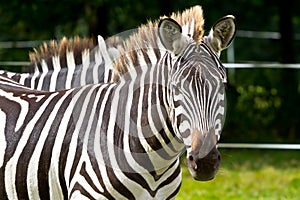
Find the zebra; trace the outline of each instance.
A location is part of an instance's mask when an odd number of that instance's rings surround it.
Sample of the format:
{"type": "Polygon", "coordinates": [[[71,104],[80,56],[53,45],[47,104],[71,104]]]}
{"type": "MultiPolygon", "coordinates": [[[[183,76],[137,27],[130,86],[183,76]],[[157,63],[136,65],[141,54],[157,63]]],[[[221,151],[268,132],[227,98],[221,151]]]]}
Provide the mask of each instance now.
{"type": "MultiPolygon", "coordinates": [[[[129,31],[110,37],[104,41],[103,37],[99,35],[97,38],[98,44],[96,45],[92,39],[76,37],[71,39],[63,38],[60,42],[52,41],[49,44],[45,43],[31,53],[30,54],[30,58],[31,62],[29,68],[25,69],[30,73],[15,73],[4,71],[0,71],[0,73],[16,81],[33,89],[51,91],[55,91],[64,89],[68,89],[89,84],[104,83],[112,82],[113,65],[113,61],[119,57],[118,47],[123,46],[124,35],[128,35],[133,31],[129,31]]],[[[192,38],[197,42],[201,42],[204,32],[203,27],[204,23],[202,7],[198,5],[185,10],[182,12],[172,13],[170,17],[178,22],[183,28],[183,34],[192,38]]]]}
{"type": "Polygon", "coordinates": [[[173,19],[165,18],[150,27],[141,27],[138,32],[126,42],[125,46],[133,47],[135,51],[125,52],[126,48],[121,51],[121,55],[114,65],[114,82],[108,83],[93,84],[67,90],[49,92],[30,89],[4,76],[0,76],[0,151],[0,196],[6,199],[162,199],[174,199],[181,185],[181,173],[179,157],[186,148],[189,171],[195,180],[205,181],[214,178],[218,170],[221,158],[216,143],[220,136],[225,114],[225,88],[226,76],[225,69],[219,60],[218,53],[230,44],[235,34],[235,21],[233,16],[227,16],[216,22],[206,40],[200,43],[182,34],[182,27],[173,19]]]}
{"type": "Polygon", "coordinates": [[[5,71],[0,71],[1,74],[33,89],[49,91],[55,91],[64,89],[68,89],[94,83],[109,82],[110,78],[110,73],[114,54],[111,51],[115,52],[113,44],[106,44],[102,36],[98,35],[98,42],[97,46],[91,38],[82,38],[76,37],[69,39],[65,37],[58,43],[53,40],[49,44],[45,43],[39,47],[39,49],[29,55],[31,62],[29,67],[25,68],[29,72],[25,73],[17,73],[5,71]]]}

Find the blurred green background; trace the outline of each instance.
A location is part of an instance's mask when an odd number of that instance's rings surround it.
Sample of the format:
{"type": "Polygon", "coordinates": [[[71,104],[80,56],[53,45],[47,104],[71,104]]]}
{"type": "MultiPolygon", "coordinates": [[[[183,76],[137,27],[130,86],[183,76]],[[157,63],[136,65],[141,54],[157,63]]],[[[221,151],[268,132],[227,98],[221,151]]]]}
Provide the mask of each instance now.
{"type": "MultiPolygon", "coordinates": [[[[264,1],[260,0],[241,0],[221,1],[207,0],[203,1],[187,0],[174,1],[168,0],[162,1],[146,0],[142,1],[134,0],[94,0],[90,1],[84,0],[34,0],[28,1],[13,0],[9,1],[0,1],[0,42],[13,41],[41,41],[53,39],[59,39],[64,36],[71,37],[75,35],[93,37],[99,34],[106,37],[134,28],[150,19],[154,20],[163,14],[167,15],[174,11],[181,11],[194,5],[202,5],[205,19],[205,28],[207,32],[217,19],[227,14],[232,14],[236,16],[238,30],[277,32],[281,35],[280,39],[268,39],[237,37],[234,42],[234,62],[239,63],[300,63],[300,57],[300,2],[291,0],[264,1]]],[[[264,69],[239,69],[229,70],[229,81],[227,93],[227,117],[221,142],[257,142],[280,143],[300,143],[300,133],[299,129],[300,119],[299,113],[300,91],[300,70],[294,69],[264,69]]],[[[0,50],[0,61],[28,61],[28,53],[32,48],[2,48],[0,50]]],[[[19,72],[21,68],[4,66],[0,68],[19,72]]],[[[227,62],[226,50],[221,57],[223,62],[227,62]]]]}

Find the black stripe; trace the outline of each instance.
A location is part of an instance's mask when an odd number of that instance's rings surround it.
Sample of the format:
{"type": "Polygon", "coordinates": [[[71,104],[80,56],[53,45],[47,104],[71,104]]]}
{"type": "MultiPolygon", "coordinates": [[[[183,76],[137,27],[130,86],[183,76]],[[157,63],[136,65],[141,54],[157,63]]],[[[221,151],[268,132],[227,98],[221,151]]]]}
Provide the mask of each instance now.
{"type": "Polygon", "coordinates": [[[81,65],[76,66],[78,65],[76,65],[74,73],[72,77],[72,79],[71,83],[72,87],[77,87],[81,86],[81,79],[80,81],[81,77],[82,71],[83,66],[81,65]]]}
{"type": "MultiPolygon", "coordinates": [[[[17,192],[18,198],[23,199],[27,199],[28,197],[27,184],[27,175],[28,177],[27,171],[28,165],[36,145],[40,137],[41,133],[42,130],[45,125],[50,114],[57,102],[61,97],[64,93],[60,93],[60,95],[56,95],[48,104],[46,109],[40,117],[35,125],[35,127],[31,133],[26,145],[23,150],[20,156],[17,164],[16,173],[16,190],[17,192]]],[[[38,110],[32,101],[32,99],[27,99],[30,103],[29,111],[30,110],[38,110]]],[[[46,195],[44,196],[49,196],[49,193],[46,195]]],[[[46,188],[49,185],[45,185],[46,188]]]]}
{"type": "MultiPolygon", "coordinates": [[[[171,175],[164,181],[160,184],[158,188],[161,188],[165,186],[170,184],[171,183],[179,176],[180,176],[181,170],[179,163],[178,165],[171,175]]],[[[172,168],[172,167],[178,163],[178,162],[177,158],[168,168],[165,172],[166,172],[172,168]]]]}
{"type": "MultiPolygon", "coordinates": [[[[80,170],[80,174],[88,183],[95,191],[101,194],[101,193],[94,184],[86,169],[86,164],[84,161],[83,163],[80,170]]],[[[76,183],[73,189],[72,189],[73,191],[78,190],[80,190],[81,194],[82,194],[90,199],[95,199],[85,190],[84,186],[79,185],[79,183],[76,183]]]]}
{"type": "Polygon", "coordinates": [[[50,167],[53,148],[55,140],[56,137],[58,133],[58,129],[61,123],[61,121],[64,115],[64,112],[68,106],[72,99],[72,94],[68,94],[70,95],[65,99],[63,103],[60,107],[54,120],[51,126],[50,131],[46,139],[44,148],[43,149],[40,156],[38,171],[38,176],[39,194],[42,200],[43,199],[49,198],[49,185],[48,187],[49,182],[48,175],[50,167]]]}
{"type": "MultiPolygon", "coordinates": [[[[68,122],[67,128],[67,132],[65,134],[63,142],[59,159],[59,175],[60,183],[64,196],[67,197],[68,193],[67,189],[67,185],[64,178],[65,176],[64,172],[69,149],[69,145],[71,141],[72,136],[75,129],[76,124],[78,120],[79,115],[78,112],[78,108],[81,108],[82,106],[82,98],[79,98],[78,102],[80,103],[74,102],[76,105],[76,107],[72,110],[72,114],[68,122]]],[[[75,96],[79,89],[74,91],[69,95],[73,94],[71,95],[75,96]]],[[[81,95],[81,97],[83,96],[85,95],[81,95]]]]}
{"type": "MultiPolygon", "coordinates": [[[[114,199],[113,198],[109,193],[106,188],[106,186],[101,176],[100,167],[98,164],[97,158],[98,154],[96,154],[94,150],[96,142],[99,142],[99,146],[101,141],[95,141],[95,134],[102,134],[100,133],[96,133],[97,126],[99,118],[101,106],[102,105],[103,99],[107,90],[106,89],[106,88],[102,90],[96,109],[95,113],[96,113],[94,117],[92,126],[91,133],[89,136],[89,140],[86,149],[87,147],[88,154],[94,171],[104,191],[103,194],[106,198],[110,199],[114,199]]],[[[97,187],[92,186],[95,191],[99,193],[101,193],[97,187]]]]}
{"type": "Polygon", "coordinates": [[[16,81],[17,82],[19,82],[21,77],[20,74],[16,73],[10,78],[16,81]]]}
{"type": "Polygon", "coordinates": [[[57,56],[53,56],[45,60],[46,66],[47,64],[48,71],[53,71],[54,69],[53,62],[53,58],[57,56]]]}
{"type": "Polygon", "coordinates": [[[180,189],[181,185],[181,182],[179,185],[174,191],[167,199],[166,197],[166,200],[173,199],[176,197],[180,189]]]}
{"type": "Polygon", "coordinates": [[[111,104],[111,100],[114,94],[114,92],[110,92],[108,100],[109,99],[106,103],[105,110],[104,108],[103,116],[107,116],[103,118],[103,119],[101,127],[101,140],[100,144],[101,150],[103,156],[103,160],[106,165],[106,170],[109,180],[114,188],[116,190],[124,196],[128,198],[129,199],[133,199],[134,197],[132,193],[123,184],[116,176],[115,172],[114,174],[114,169],[111,162],[110,161],[108,150],[109,145],[114,145],[108,143],[107,137],[108,129],[107,131],[109,121],[110,119],[111,104]]]}
{"type": "Polygon", "coordinates": [[[96,94],[99,88],[99,87],[93,90],[90,98],[86,108],[82,107],[84,102],[86,99],[86,98],[87,92],[91,90],[91,87],[88,87],[85,91],[86,91],[86,93],[82,93],[81,97],[85,97],[79,101],[82,101],[80,102],[76,101],[76,106],[78,110],[76,113],[78,112],[78,115],[80,115],[84,114],[84,119],[82,123],[81,122],[80,130],[76,130],[80,134],[78,134],[76,151],[74,161],[73,159],[73,163],[70,175],[70,180],[72,179],[74,175],[78,165],[80,159],[82,154],[82,149],[86,147],[83,143],[89,121],[90,120],[88,120],[91,114],[93,105],[94,103],[96,94]],[[77,106],[78,103],[82,104],[82,106],[77,106]]]}
{"type": "Polygon", "coordinates": [[[72,196],[72,194],[76,191],[80,191],[80,194],[86,197],[91,200],[95,199],[86,191],[84,187],[77,182],[76,182],[71,192],[70,191],[70,196],[72,196]]]}
{"type": "Polygon", "coordinates": [[[93,66],[94,68],[93,63],[89,63],[88,65],[89,65],[86,72],[86,76],[85,78],[86,84],[91,84],[95,83],[95,80],[93,78],[93,66]]]}
{"type": "Polygon", "coordinates": [[[28,87],[32,86],[31,85],[31,75],[30,77],[26,77],[25,82],[24,80],[24,85],[28,87]]]}
{"type": "Polygon", "coordinates": [[[53,71],[50,71],[50,73],[49,71],[43,79],[42,90],[49,91],[50,87],[50,82],[53,71]]]}
{"type": "Polygon", "coordinates": [[[70,69],[64,67],[63,68],[62,67],[57,75],[56,82],[55,80],[56,86],[55,91],[56,89],[56,91],[65,89],[66,82],[68,70],[70,69]]]}

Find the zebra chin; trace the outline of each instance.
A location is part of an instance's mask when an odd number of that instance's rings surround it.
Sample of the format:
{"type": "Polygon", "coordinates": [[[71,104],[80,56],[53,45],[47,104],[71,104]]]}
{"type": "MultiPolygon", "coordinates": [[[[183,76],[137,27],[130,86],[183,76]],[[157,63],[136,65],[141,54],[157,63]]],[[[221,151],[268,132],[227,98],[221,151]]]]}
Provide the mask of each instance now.
{"type": "Polygon", "coordinates": [[[221,156],[219,152],[216,147],[215,145],[210,152],[204,157],[200,158],[199,155],[196,155],[192,153],[194,152],[190,152],[187,158],[188,166],[190,172],[192,176],[195,180],[202,181],[208,181],[213,179],[217,173],[221,162],[221,156]]]}

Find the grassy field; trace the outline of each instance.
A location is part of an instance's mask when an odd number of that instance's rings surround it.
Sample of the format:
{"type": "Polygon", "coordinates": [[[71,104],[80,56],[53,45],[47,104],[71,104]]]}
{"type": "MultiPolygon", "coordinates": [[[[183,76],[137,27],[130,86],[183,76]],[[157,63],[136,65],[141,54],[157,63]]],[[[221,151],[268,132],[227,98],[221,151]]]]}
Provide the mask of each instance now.
{"type": "Polygon", "coordinates": [[[300,200],[300,151],[274,150],[229,150],[221,149],[220,151],[223,159],[220,169],[214,180],[207,182],[198,182],[193,180],[189,173],[187,168],[183,166],[183,180],[181,189],[176,199],[181,200],[203,199],[214,200],[255,200],[300,200]]]}

